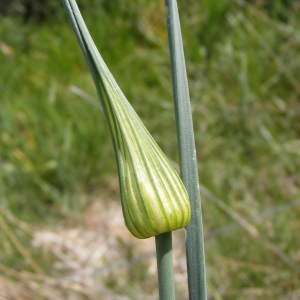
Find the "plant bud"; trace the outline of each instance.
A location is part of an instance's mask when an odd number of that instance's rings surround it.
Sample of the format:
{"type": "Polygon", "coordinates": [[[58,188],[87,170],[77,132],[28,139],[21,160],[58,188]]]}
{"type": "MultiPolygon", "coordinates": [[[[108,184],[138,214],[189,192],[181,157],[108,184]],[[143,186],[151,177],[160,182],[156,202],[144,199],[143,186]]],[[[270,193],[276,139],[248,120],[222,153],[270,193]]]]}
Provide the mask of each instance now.
{"type": "Polygon", "coordinates": [[[191,208],[186,190],[176,171],[170,164],[167,158],[149,133],[113,78],[96,47],[80,14],[75,0],[64,0],[65,7],[71,20],[75,32],[93,75],[100,98],[103,110],[107,118],[113,141],[118,167],[122,207],[125,222],[130,232],[137,238],[147,238],[184,227],[188,224],[191,218],[191,208]]]}

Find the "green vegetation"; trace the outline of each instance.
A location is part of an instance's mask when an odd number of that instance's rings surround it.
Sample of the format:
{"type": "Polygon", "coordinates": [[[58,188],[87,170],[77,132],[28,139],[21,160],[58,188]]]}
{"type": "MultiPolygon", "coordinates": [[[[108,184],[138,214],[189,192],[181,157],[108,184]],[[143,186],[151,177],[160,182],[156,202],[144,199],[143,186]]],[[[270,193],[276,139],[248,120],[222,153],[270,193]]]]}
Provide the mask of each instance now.
{"type": "MultiPolygon", "coordinates": [[[[300,198],[300,129],[299,125],[300,67],[300,11],[296,0],[292,8],[282,8],[283,18],[273,11],[243,1],[181,1],[180,6],[199,160],[201,184],[226,205],[226,213],[212,202],[208,193],[203,193],[203,203],[205,231],[208,232],[233,222],[227,211],[232,211],[244,218],[249,218],[280,205],[284,205],[300,198]]],[[[66,19],[62,18],[57,23],[24,23],[16,18],[6,17],[0,20],[0,167],[0,193],[1,209],[10,212],[28,224],[45,228],[72,225],[80,221],[96,196],[106,205],[113,200],[119,205],[119,196],[114,186],[116,171],[110,138],[99,105],[95,105],[73,92],[75,87],[96,98],[92,80],[66,19]],[[65,55],[65,48],[73,50],[65,55]]],[[[101,5],[83,11],[96,43],[121,87],[160,145],[170,157],[177,161],[175,130],[165,17],[164,1],[125,1],[119,6],[102,9],[101,5]]],[[[299,207],[295,207],[254,225],[259,233],[260,239],[246,225],[214,238],[206,243],[209,290],[215,299],[277,299],[299,297],[299,275],[292,266],[300,266],[299,207]],[[266,241],[274,246],[275,252],[266,247],[266,241]]],[[[1,275],[9,276],[2,264],[14,269],[37,272],[12,241],[0,221],[1,275]]],[[[54,257],[31,245],[31,234],[24,234],[19,225],[3,217],[32,256],[51,275],[56,276],[59,271],[51,269],[54,257]]],[[[153,287],[148,273],[140,265],[144,261],[135,263],[136,270],[142,273],[144,288],[134,280],[132,288],[120,289],[123,283],[113,277],[106,284],[117,293],[139,299],[138,292],[150,295],[153,287]]]]}
{"type": "Polygon", "coordinates": [[[207,286],[205,260],[205,248],[201,198],[200,192],[198,164],[192,113],[191,101],[189,93],[188,78],[185,60],[178,5],[176,0],[166,0],[167,14],[167,21],[169,45],[171,61],[171,68],[173,87],[173,92],[175,111],[178,143],[178,149],[180,160],[180,166],[181,176],[188,193],[192,211],[192,217],[190,222],[186,228],[186,257],[189,300],[207,300],[207,286]]]}

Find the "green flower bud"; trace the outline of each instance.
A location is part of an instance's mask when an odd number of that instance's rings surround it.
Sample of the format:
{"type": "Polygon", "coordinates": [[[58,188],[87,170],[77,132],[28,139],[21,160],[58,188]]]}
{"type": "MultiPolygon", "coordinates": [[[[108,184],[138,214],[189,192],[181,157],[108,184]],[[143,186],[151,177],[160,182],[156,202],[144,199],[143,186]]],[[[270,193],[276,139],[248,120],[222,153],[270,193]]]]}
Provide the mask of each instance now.
{"type": "Polygon", "coordinates": [[[175,170],[170,164],[167,158],[149,133],[113,78],[97,49],[80,14],[75,0],[64,0],[65,7],[70,17],[73,27],[92,72],[100,98],[103,110],[107,118],[113,140],[117,161],[121,194],[122,209],[126,225],[131,233],[138,238],[146,238],[184,227],[189,223],[191,216],[191,208],[186,190],[180,178],[175,170]]]}

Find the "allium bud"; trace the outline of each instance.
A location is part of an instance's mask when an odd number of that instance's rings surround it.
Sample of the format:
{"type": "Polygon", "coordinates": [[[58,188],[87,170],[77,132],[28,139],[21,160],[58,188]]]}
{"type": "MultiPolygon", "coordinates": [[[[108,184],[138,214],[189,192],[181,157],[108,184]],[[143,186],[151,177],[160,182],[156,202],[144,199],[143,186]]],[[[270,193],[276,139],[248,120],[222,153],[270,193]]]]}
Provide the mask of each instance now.
{"type": "Polygon", "coordinates": [[[113,141],[118,167],[122,207],[125,222],[130,232],[138,238],[146,238],[184,227],[189,223],[191,216],[191,208],[186,190],[179,176],[146,128],[122,92],[103,60],[95,45],[81,16],[75,0],[64,0],[65,7],[71,20],[73,27],[93,75],[100,98],[103,110],[107,118],[113,141]]]}

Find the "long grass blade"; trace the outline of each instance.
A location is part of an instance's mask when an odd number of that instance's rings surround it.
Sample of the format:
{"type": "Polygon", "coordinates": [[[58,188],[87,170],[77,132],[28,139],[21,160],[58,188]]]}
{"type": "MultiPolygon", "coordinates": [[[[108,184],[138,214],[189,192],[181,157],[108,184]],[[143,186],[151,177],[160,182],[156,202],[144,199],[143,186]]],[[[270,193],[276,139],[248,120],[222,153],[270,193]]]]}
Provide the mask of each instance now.
{"type": "Polygon", "coordinates": [[[191,109],[185,61],[177,1],[175,0],[166,0],[168,15],[169,44],[170,48],[172,69],[173,87],[175,106],[176,112],[177,130],[179,145],[180,161],[182,178],[188,192],[192,209],[192,218],[191,222],[187,227],[187,238],[186,242],[187,248],[187,262],[188,274],[189,294],[190,300],[206,300],[207,296],[204,243],[201,204],[198,171],[191,109]]]}

